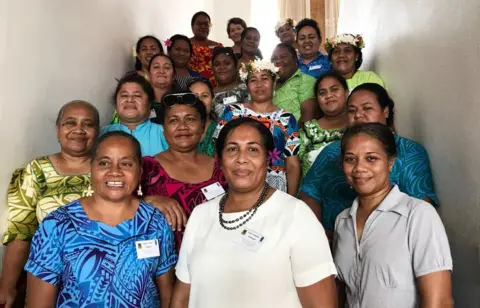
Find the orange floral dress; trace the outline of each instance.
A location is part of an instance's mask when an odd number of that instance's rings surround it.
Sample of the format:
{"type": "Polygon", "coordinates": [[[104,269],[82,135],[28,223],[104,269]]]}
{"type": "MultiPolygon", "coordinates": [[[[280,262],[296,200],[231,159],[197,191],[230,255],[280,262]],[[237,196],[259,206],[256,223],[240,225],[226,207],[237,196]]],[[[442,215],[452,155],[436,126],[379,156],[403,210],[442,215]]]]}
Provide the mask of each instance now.
{"type": "Polygon", "coordinates": [[[215,82],[213,74],[212,65],[212,61],[213,49],[216,47],[223,47],[222,43],[217,43],[210,45],[200,45],[193,42],[192,43],[193,50],[191,59],[189,65],[191,69],[199,73],[206,78],[210,80],[213,86],[215,86],[215,82]]]}

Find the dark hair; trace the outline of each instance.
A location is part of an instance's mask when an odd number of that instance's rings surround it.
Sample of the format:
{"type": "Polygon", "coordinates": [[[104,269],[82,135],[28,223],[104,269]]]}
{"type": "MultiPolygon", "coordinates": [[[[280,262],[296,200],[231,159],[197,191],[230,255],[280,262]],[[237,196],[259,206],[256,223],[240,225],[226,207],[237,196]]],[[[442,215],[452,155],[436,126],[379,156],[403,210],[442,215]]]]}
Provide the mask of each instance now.
{"type": "Polygon", "coordinates": [[[266,153],[274,151],[274,140],[272,135],[269,129],[265,125],[258,121],[254,119],[247,117],[242,117],[230,121],[222,128],[216,141],[216,150],[218,159],[221,160],[222,158],[222,153],[227,139],[233,130],[243,125],[247,125],[252,127],[256,129],[259,133],[261,137],[262,145],[266,153]]]}
{"type": "Polygon", "coordinates": [[[55,122],[57,126],[59,125],[65,111],[69,106],[79,104],[77,105],[82,105],[92,110],[94,114],[94,122],[95,128],[98,132],[100,123],[99,114],[99,113],[96,107],[92,105],[92,104],[82,100],[74,100],[64,104],[60,109],[57,115],[56,122],[55,122]]]}
{"type": "Polygon", "coordinates": [[[119,81],[115,90],[114,97],[114,103],[115,107],[116,105],[117,96],[120,91],[122,86],[127,83],[134,83],[140,86],[145,93],[147,94],[148,98],[148,104],[150,105],[152,101],[154,101],[155,98],[154,91],[151,85],[144,77],[137,74],[131,74],[133,75],[128,75],[124,77],[119,81]]]}
{"type": "Polygon", "coordinates": [[[348,91],[349,89],[346,81],[345,78],[336,72],[332,71],[329,71],[319,76],[315,83],[314,87],[314,91],[315,97],[318,93],[318,91],[320,87],[320,83],[324,80],[328,78],[333,78],[337,80],[342,86],[344,89],[344,90],[348,91]]]}
{"type": "Polygon", "coordinates": [[[210,112],[208,115],[211,121],[217,121],[218,117],[217,112],[216,114],[215,109],[213,106],[214,91],[211,82],[207,79],[203,77],[198,77],[196,78],[192,78],[187,84],[187,88],[189,92],[193,92],[190,89],[193,84],[197,83],[201,83],[207,86],[211,95],[212,99],[212,107],[210,112]]]}
{"type": "Polygon", "coordinates": [[[232,48],[230,47],[216,47],[213,49],[212,60],[212,66],[216,57],[223,54],[229,56],[233,61],[235,65],[235,69],[237,66],[238,60],[232,48]]]}
{"type": "Polygon", "coordinates": [[[258,29],[254,27],[246,27],[242,32],[241,37],[241,41],[243,41],[244,40],[246,36],[249,31],[255,31],[259,33],[260,36],[260,33],[258,29]]]}
{"type": "MultiPolygon", "coordinates": [[[[160,52],[160,53],[164,53],[163,47],[160,41],[155,37],[151,35],[141,37],[137,42],[136,47],[136,52],[137,54],[140,52],[140,48],[142,43],[145,39],[151,39],[155,41],[158,45],[160,52]]],[[[136,58],[135,67],[136,70],[140,70],[142,69],[142,65],[140,61],[137,56],[136,58]]]]}
{"type": "Polygon", "coordinates": [[[191,26],[193,27],[194,24],[197,18],[198,17],[202,15],[206,16],[209,20],[210,22],[211,20],[211,19],[209,15],[206,12],[202,11],[198,11],[200,12],[195,13],[192,18],[191,21],[191,26]]]}
{"type": "Polygon", "coordinates": [[[159,53],[153,56],[152,57],[149,64],[148,69],[150,71],[152,64],[155,58],[160,57],[164,57],[168,59],[171,62],[173,69],[174,76],[176,73],[175,64],[172,58],[169,56],[168,55],[159,53]]]}
{"type": "Polygon", "coordinates": [[[314,20],[309,18],[304,18],[296,24],[295,29],[297,36],[296,40],[298,41],[298,34],[303,27],[309,26],[313,28],[317,34],[317,35],[320,41],[322,37],[320,29],[318,24],[317,21],[314,20]]]}
{"type": "Polygon", "coordinates": [[[230,29],[230,25],[232,24],[237,25],[241,25],[244,29],[248,27],[247,26],[246,22],[242,19],[238,17],[234,17],[234,18],[229,19],[227,25],[227,34],[230,35],[229,31],[230,29]]]}
{"type": "MultiPolygon", "coordinates": [[[[354,48],[355,52],[358,56],[358,58],[355,62],[355,66],[356,70],[358,70],[363,62],[363,55],[362,51],[359,47],[352,45],[354,48]]],[[[334,49],[335,48],[333,48],[328,51],[328,58],[331,63],[333,61],[331,60],[334,49]]]]}
{"type": "Polygon", "coordinates": [[[167,46],[167,50],[169,54],[170,53],[176,41],[183,41],[187,42],[190,51],[190,55],[192,55],[193,49],[190,39],[187,36],[179,34],[175,34],[169,39],[171,42],[170,46],[167,46]]]}
{"type": "MultiPolygon", "coordinates": [[[[168,106],[167,108],[163,101],[166,96],[170,94],[174,94],[189,93],[191,94],[191,92],[169,92],[164,95],[162,99],[162,102],[163,103],[159,104],[158,113],[156,109],[156,111],[158,116],[159,125],[160,124],[164,125],[165,121],[165,118],[167,114],[168,106]]],[[[204,104],[199,98],[195,97],[195,103],[191,105],[186,105],[196,109],[200,115],[202,125],[204,128],[205,122],[206,124],[207,113],[206,108],[204,104]]]]}
{"type": "Polygon", "coordinates": [[[97,154],[99,148],[102,143],[106,140],[112,137],[122,137],[128,139],[133,143],[134,151],[134,159],[138,161],[140,168],[142,165],[142,155],[141,146],[138,140],[132,135],[128,133],[121,131],[111,131],[106,133],[99,137],[95,145],[94,146],[92,151],[91,162],[93,162],[97,154]]]}
{"type": "Polygon", "coordinates": [[[388,108],[389,114],[388,118],[386,119],[386,123],[388,127],[393,128],[394,122],[394,102],[385,89],[381,86],[377,84],[373,83],[365,83],[356,87],[350,94],[347,100],[347,106],[350,101],[353,94],[359,91],[368,91],[374,94],[382,110],[385,110],[385,108],[388,108]]]}
{"type": "Polygon", "coordinates": [[[297,57],[297,53],[295,49],[291,44],[285,43],[280,43],[276,45],[275,49],[278,48],[286,48],[291,55],[296,61],[297,57]]]}
{"type": "Polygon", "coordinates": [[[390,128],[383,124],[379,123],[362,123],[350,127],[346,129],[343,135],[341,142],[341,150],[342,158],[345,154],[345,149],[349,139],[360,134],[364,134],[376,139],[382,143],[383,147],[388,158],[393,158],[397,156],[396,145],[394,135],[390,128]]]}

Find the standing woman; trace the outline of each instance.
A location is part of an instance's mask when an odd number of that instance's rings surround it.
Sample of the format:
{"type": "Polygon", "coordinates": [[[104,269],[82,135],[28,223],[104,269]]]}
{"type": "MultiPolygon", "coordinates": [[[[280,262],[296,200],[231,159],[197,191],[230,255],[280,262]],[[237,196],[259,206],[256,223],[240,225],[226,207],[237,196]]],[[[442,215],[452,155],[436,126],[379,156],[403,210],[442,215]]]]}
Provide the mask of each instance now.
{"type": "Polygon", "coordinates": [[[259,32],[256,28],[252,27],[248,27],[244,29],[241,35],[242,44],[241,55],[238,62],[238,68],[240,68],[242,64],[247,64],[252,61],[258,58],[262,59],[261,53],[259,50],[260,39],[261,37],[259,32]]]}
{"type": "Polygon", "coordinates": [[[319,51],[322,40],[320,29],[317,22],[313,19],[305,18],[300,21],[295,27],[296,33],[296,43],[297,41],[299,55],[298,60],[299,67],[302,72],[311,76],[317,78],[322,74],[331,70],[331,65],[328,57],[319,51]]]}
{"type": "Polygon", "coordinates": [[[344,173],[348,183],[358,194],[351,208],[343,211],[336,218],[333,250],[335,262],[339,272],[338,278],[344,285],[339,287],[340,292],[346,293],[346,299],[349,307],[397,307],[402,308],[425,307],[454,307],[451,292],[451,281],[452,259],[445,229],[439,216],[433,207],[426,202],[409,196],[401,192],[397,185],[392,184],[389,178],[397,153],[394,135],[388,127],[379,123],[366,123],[347,128],[341,143],[341,149],[344,173]]]}
{"type": "Polygon", "coordinates": [[[298,47],[296,41],[295,25],[295,21],[291,18],[287,18],[286,20],[280,21],[277,24],[275,28],[275,33],[276,35],[279,39],[281,43],[286,43],[290,45],[296,50],[298,47]]]}
{"type": "Polygon", "coordinates": [[[30,249],[30,243],[39,223],[51,212],[63,205],[82,197],[90,184],[90,161],[92,149],[99,131],[99,115],[97,109],[92,105],[83,101],[72,101],[62,106],[57,116],[56,125],[57,136],[61,152],[36,158],[29,162],[23,169],[19,169],[14,173],[8,188],[8,195],[7,199],[8,211],[6,231],[4,235],[3,243],[6,247],[5,255],[3,259],[2,273],[0,281],[0,303],[5,300],[7,307],[11,307],[16,295],[16,286],[27,260],[30,249]]]}
{"type": "Polygon", "coordinates": [[[278,68],[271,62],[258,59],[247,65],[243,64],[240,70],[240,78],[247,84],[252,100],[243,104],[232,104],[227,106],[217,128],[215,135],[216,138],[223,127],[231,120],[242,117],[247,117],[255,119],[264,124],[270,131],[274,137],[275,147],[273,152],[269,153],[269,159],[270,163],[267,175],[267,181],[270,186],[276,189],[287,193],[296,196],[299,183],[301,169],[298,154],[300,143],[297,122],[295,118],[291,113],[279,108],[273,104],[273,93],[278,75],[277,76],[278,68]]]}
{"type": "Polygon", "coordinates": [[[202,76],[201,74],[195,71],[191,70],[188,66],[191,59],[193,47],[188,37],[183,35],[177,34],[172,36],[172,37],[164,43],[166,43],[168,53],[174,63],[175,69],[175,80],[178,85],[180,90],[184,92],[187,90],[187,85],[192,78],[197,78],[202,76]]]}
{"type": "Polygon", "coordinates": [[[177,261],[172,232],[163,215],[152,206],[136,198],[132,194],[137,188],[140,192],[139,182],[142,172],[142,157],[140,145],[134,137],[124,132],[117,131],[104,134],[99,140],[93,153],[91,162],[92,184],[88,191],[88,197],[77,200],[64,207],[58,209],[43,221],[33,239],[30,255],[25,268],[28,272],[28,307],[140,307],[144,308],[169,306],[173,280],[173,273],[171,269],[177,261]]]}
{"type": "Polygon", "coordinates": [[[160,53],[163,54],[164,52],[163,48],[160,42],[156,37],[150,35],[146,35],[148,36],[141,37],[137,42],[135,49],[135,71],[128,72],[126,75],[137,74],[144,77],[148,80],[149,78],[149,69],[148,69],[151,58],[155,55],[160,53]]]}
{"type": "Polygon", "coordinates": [[[306,122],[300,132],[301,145],[299,154],[302,166],[302,176],[306,175],[308,170],[324,147],[331,142],[341,139],[344,129],[348,125],[347,102],[349,91],[345,79],[334,72],[329,72],[320,76],[315,83],[314,92],[315,90],[318,105],[321,111],[321,117],[310,121],[306,122]]]}
{"type": "Polygon", "coordinates": [[[213,64],[213,71],[217,84],[214,90],[215,95],[213,101],[215,112],[221,117],[225,108],[225,106],[234,103],[242,103],[251,100],[245,83],[241,82],[238,73],[237,65],[238,61],[233,49],[228,47],[216,47],[213,52],[212,62],[213,64]]]}
{"type": "Polygon", "coordinates": [[[235,55],[241,56],[241,35],[244,29],[247,28],[246,22],[242,19],[238,17],[234,17],[229,20],[227,24],[227,31],[228,37],[232,40],[234,44],[231,48],[232,48],[235,55]]]}
{"type": "Polygon", "coordinates": [[[329,60],[332,64],[333,68],[337,73],[341,74],[344,79],[346,79],[349,91],[351,91],[360,84],[367,83],[375,83],[385,87],[383,80],[376,74],[372,71],[361,71],[359,69],[363,61],[363,57],[362,50],[365,46],[364,41],[361,35],[346,34],[342,34],[327,40],[326,45],[329,60]]]}
{"type": "Polygon", "coordinates": [[[205,128],[200,141],[197,147],[197,151],[211,157],[215,157],[215,141],[213,137],[214,133],[216,129],[218,117],[213,107],[213,89],[211,83],[207,79],[203,78],[199,78],[191,81],[188,86],[188,90],[192,93],[196,95],[204,104],[206,109],[207,115],[205,123],[205,128]]]}
{"type": "Polygon", "coordinates": [[[323,228],[316,220],[314,215],[302,201],[268,186],[266,176],[269,160],[269,153],[274,150],[274,141],[269,129],[259,122],[249,118],[241,118],[229,122],[220,133],[217,145],[217,155],[221,162],[228,184],[227,194],[197,207],[194,211],[188,224],[176,269],[177,280],[170,308],[226,308],[263,308],[267,307],[284,308],[337,308],[334,277],[336,272],[323,228]]]}
{"type": "Polygon", "coordinates": [[[211,60],[213,47],[214,48],[223,44],[207,39],[212,25],[210,16],[205,12],[201,11],[194,14],[191,20],[191,26],[194,37],[190,38],[193,48],[192,57],[190,63],[190,68],[195,71],[201,74],[212,82],[214,82],[211,60]]]}

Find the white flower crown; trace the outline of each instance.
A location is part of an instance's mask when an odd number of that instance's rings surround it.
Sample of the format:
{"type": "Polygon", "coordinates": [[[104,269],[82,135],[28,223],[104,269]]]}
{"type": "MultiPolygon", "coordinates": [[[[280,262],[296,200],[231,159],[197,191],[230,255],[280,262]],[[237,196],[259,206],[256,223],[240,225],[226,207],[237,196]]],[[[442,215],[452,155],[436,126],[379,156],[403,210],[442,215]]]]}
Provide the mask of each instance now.
{"type": "Polygon", "coordinates": [[[338,44],[343,43],[352,45],[360,49],[364,48],[365,44],[363,38],[360,34],[355,35],[351,34],[341,34],[326,40],[326,44],[325,45],[327,52],[335,48],[338,44]]]}
{"type": "Polygon", "coordinates": [[[278,78],[278,74],[279,68],[277,67],[271,62],[267,60],[263,60],[257,57],[255,60],[251,61],[246,64],[242,63],[241,67],[239,70],[239,75],[242,81],[246,83],[249,73],[254,72],[252,73],[258,72],[263,70],[270,71],[271,74],[277,78],[278,78]]]}

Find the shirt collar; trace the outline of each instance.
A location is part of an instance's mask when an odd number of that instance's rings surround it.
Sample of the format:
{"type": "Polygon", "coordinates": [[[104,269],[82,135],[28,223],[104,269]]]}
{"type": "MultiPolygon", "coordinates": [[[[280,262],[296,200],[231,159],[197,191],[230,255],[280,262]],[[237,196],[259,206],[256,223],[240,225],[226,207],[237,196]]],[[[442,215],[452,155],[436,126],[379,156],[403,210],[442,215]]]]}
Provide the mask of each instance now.
{"type": "Polygon", "coordinates": [[[305,64],[303,63],[303,59],[301,55],[299,54],[298,58],[298,62],[303,65],[310,65],[312,63],[316,62],[320,57],[325,56],[319,51],[318,51],[315,57],[309,64],[305,64]]]}
{"type": "MultiPolygon", "coordinates": [[[[139,125],[136,126],[135,129],[131,132],[141,130],[147,128],[151,126],[152,122],[151,123],[150,119],[147,119],[147,120],[139,125]]],[[[127,128],[127,130],[130,130],[127,126],[121,123],[117,123],[123,127],[127,128]]]]}

